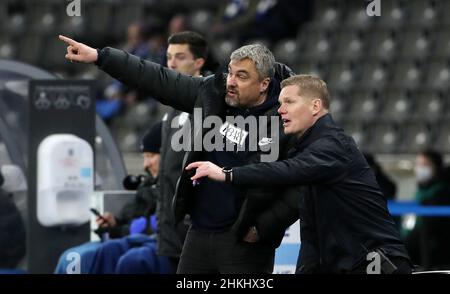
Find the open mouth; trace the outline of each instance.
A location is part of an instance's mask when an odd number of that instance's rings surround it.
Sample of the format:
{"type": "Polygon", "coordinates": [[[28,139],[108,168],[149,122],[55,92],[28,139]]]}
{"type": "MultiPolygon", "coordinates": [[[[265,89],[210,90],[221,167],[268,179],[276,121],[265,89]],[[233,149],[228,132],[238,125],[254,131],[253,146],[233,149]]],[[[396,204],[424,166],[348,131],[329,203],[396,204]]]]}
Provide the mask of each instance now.
{"type": "Polygon", "coordinates": [[[285,126],[291,121],[288,119],[282,118],[283,127],[284,126],[285,126]]]}
{"type": "Polygon", "coordinates": [[[227,94],[228,96],[232,96],[232,97],[236,96],[237,92],[233,90],[227,90],[227,94]]]}

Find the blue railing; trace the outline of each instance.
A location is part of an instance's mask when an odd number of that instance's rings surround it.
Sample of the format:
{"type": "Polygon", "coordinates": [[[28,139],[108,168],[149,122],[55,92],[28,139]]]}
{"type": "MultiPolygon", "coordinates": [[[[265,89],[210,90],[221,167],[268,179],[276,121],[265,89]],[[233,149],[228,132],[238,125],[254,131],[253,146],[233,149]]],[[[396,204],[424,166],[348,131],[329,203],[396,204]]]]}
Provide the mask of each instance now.
{"type": "Polygon", "coordinates": [[[388,201],[388,208],[392,216],[400,216],[406,214],[414,214],[420,216],[439,216],[450,217],[450,206],[425,206],[421,205],[414,201],[388,201]]]}

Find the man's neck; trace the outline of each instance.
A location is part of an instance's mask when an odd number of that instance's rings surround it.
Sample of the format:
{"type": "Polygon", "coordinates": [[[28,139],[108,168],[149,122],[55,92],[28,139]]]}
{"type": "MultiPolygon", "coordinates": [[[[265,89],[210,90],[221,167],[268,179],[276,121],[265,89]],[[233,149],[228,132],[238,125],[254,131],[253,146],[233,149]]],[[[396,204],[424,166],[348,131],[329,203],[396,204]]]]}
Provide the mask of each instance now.
{"type": "Polygon", "coordinates": [[[261,93],[259,100],[254,103],[251,105],[246,106],[246,108],[251,108],[256,107],[264,103],[266,100],[268,96],[267,93],[263,93],[262,95],[261,93]]]}
{"type": "Polygon", "coordinates": [[[321,111],[315,116],[314,121],[312,125],[314,125],[318,120],[330,112],[326,111],[328,110],[323,110],[321,111]]]}
{"type": "Polygon", "coordinates": [[[311,125],[305,130],[302,132],[296,134],[297,136],[297,138],[301,138],[304,134],[307,131],[315,125],[318,120],[330,112],[323,110],[317,114],[314,118],[311,125]]]}

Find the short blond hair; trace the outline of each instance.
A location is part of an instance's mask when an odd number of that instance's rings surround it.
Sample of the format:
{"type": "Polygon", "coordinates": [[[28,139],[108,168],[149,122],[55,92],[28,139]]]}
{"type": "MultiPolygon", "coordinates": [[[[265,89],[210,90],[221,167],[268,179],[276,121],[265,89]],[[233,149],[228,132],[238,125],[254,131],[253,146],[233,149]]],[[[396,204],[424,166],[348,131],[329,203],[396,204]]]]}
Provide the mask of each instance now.
{"type": "Polygon", "coordinates": [[[298,87],[299,91],[298,90],[299,95],[310,98],[319,98],[322,102],[323,107],[328,111],[330,104],[330,97],[326,83],[321,79],[315,76],[309,75],[296,75],[286,79],[281,82],[281,88],[288,86],[294,85],[298,87]]]}

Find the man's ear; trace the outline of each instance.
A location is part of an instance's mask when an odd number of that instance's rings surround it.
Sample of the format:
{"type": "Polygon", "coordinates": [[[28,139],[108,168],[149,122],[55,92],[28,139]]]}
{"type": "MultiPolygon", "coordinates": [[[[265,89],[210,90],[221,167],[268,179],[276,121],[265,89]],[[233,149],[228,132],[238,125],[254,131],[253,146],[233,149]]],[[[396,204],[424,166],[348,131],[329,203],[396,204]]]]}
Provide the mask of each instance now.
{"type": "Polygon", "coordinates": [[[260,84],[260,93],[262,93],[266,92],[269,86],[270,82],[270,78],[265,78],[260,84]]]}
{"type": "Polygon", "coordinates": [[[322,109],[323,108],[322,101],[322,100],[318,98],[314,98],[312,102],[312,112],[313,116],[317,115],[322,109]]]}
{"type": "Polygon", "coordinates": [[[196,70],[201,71],[201,69],[204,65],[205,63],[205,59],[203,58],[196,58],[194,61],[194,66],[196,70]]]}

